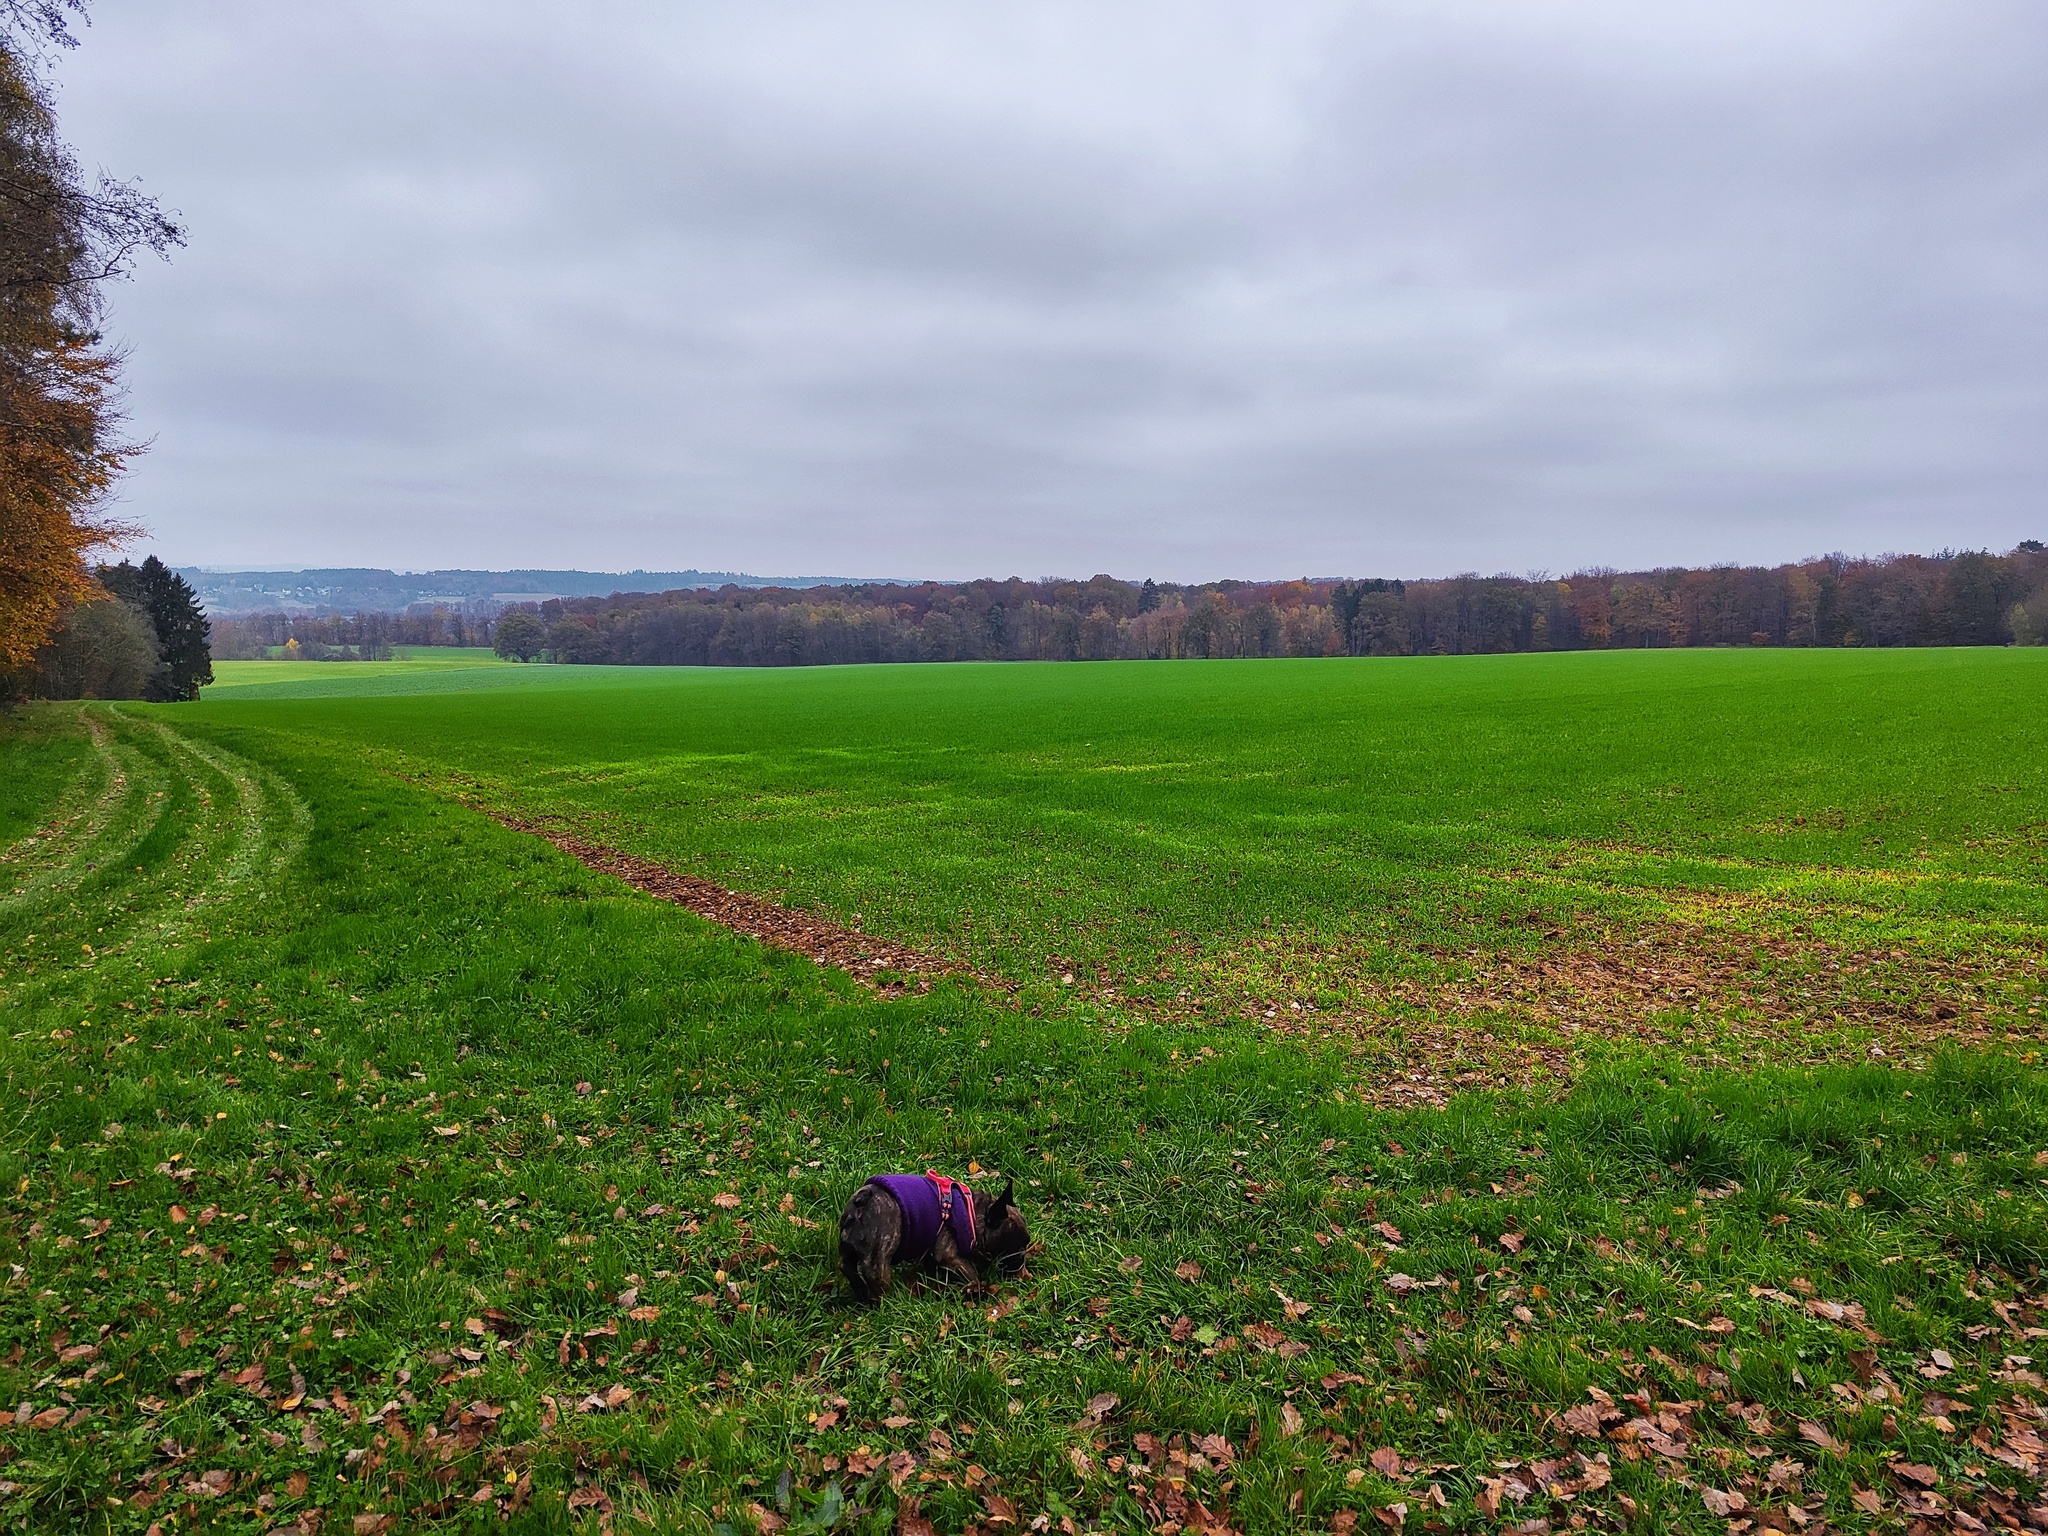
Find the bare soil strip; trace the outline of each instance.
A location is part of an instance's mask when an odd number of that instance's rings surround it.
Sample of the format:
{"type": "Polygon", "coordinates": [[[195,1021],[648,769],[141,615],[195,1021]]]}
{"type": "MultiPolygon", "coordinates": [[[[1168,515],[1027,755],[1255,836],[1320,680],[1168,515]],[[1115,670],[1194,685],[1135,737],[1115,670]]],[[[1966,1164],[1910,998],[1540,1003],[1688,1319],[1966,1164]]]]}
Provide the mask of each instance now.
{"type": "Polygon", "coordinates": [[[929,989],[932,977],[947,974],[981,977],[961,965],[724,887],[700,877],[679,873],[655,862],[603,847],[558,829],[478,806],[508,828],[542,838],[591,869],[610,875],[650,895],[675,904],[736,933],[842,971],[886,998],[929,989]]]}

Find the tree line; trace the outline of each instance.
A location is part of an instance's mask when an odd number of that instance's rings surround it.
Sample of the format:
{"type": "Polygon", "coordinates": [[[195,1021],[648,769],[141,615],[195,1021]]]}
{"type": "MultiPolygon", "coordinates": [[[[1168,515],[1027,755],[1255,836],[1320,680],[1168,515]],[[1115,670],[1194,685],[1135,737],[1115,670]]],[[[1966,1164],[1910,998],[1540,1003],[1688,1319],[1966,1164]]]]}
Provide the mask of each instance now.
{"type": "Polygon", "coordinates": [[[1735,646],[1849,647],[2048,644],[2048,550],[2030,539],[2004,555],[1975,552],[1859,559],[1833,556],[1775,567],[1674,568],[1628,573],[1590,569],[1564,578],[1466,575],[1428,580],[1314,580],[1176,585],[1098,577],[1085,581],[977,580],[968,583],[700,590],[561,600],[508,609],[494,623],[491,640],[502,655],[568,664],[763,666],[962,660],[1074,660],[1478,654],[1552,650],[1735,646]]]}
{"type": "Polygon", "coordinates": [[[306,614],[263,612],[213,621],[213,654],[221,660],[278,659],[334,661],[391,659],[395,647],[490,647],[495,629],[492,615],[465,606],[435,605],[423,611],[402,613],[306,614]]]}

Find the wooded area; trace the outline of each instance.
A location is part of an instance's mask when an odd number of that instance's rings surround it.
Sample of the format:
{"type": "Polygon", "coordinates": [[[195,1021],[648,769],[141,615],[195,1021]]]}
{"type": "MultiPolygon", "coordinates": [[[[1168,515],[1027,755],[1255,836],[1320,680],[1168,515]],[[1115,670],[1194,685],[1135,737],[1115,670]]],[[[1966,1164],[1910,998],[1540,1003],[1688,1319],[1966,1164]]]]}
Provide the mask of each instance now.
{"type": "Polygon", "coordinates": [[[1195,586],[1129,583],[1100,575],[1088,581],[981,580],[969,583],[669,592],[547,602],[533,610],[544,626],[544,654],[556,662],[762,666],[901,661],[1060,660],[1439,654],[1688,646],[1877,646],[2034,644],[2048,641],[2048,551],[2031,539],[2004,556],[1975,553],[1859,559],[1831,557],[1773,568],[1721,567],[1624,573],[1591,570],[1563,579],[1468,575],[1436,580],[1221,582],[1195,586]]]}

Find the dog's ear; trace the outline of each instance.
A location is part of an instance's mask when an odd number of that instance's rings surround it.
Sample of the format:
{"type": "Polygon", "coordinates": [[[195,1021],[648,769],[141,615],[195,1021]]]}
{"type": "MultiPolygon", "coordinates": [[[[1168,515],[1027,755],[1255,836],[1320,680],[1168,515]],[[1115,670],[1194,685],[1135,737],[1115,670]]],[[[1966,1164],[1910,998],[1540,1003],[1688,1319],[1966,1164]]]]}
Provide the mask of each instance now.
{"type": "Polygon", "coordinates": [[[999,1218],[1014,1204],[1014,1179],[1009,1179],[991,1210],[991,1219],[999,1218]]]}

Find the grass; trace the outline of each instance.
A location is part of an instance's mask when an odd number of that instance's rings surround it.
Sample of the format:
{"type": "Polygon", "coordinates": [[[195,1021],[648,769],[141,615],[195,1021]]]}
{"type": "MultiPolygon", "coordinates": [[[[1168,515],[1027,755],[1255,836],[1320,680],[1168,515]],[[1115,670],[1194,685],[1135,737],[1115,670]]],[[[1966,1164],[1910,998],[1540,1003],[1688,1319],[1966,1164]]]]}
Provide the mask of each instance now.
{"type": "Polygon", "coordinates": [[[260,718],[481,804],[564,823],[594,840],[919,944],[1011,981],[1046,1006],[1065,985],[1152,1016],[1272,1017],[1361,1041],[1373,1071],[1422,1067],[1442,1084],[1558,1071],[1611,1038],[1685,1043],[1705,1062],[1921,1050],[1931,1036],[2037,1038],[2048,893],[2048,713],[2022,706],[2048,681],[2044,652],[1972,650],[1875,653],[1689,652],[1347,662],[721,671],[545,668],[519,672],[517,692],[298,701],[260,718]],[[1446,1039],[1440,1021],[1478,1012],[1495,1026],[1446,1039]]]}
{"type": "Polygon", "coordinates": [[[390,661],[318,661],[252,660],[215,661],[209,698],[358,696],[384,689],[488,685],[496,678],[472,674],[503,674],[519,665],[499,657],[489,648],[399,647],[390,661]]]}
{"type": "Polygon", "coordinates": [[[1204,963],[1299,933],[1373,935],[1369,966],[1533,963],[1616,931],[1666,933],[1711,870],[1753,901],[1739,919],[1768,934],[1791,894],[1925,875],[1897,912],[1815,912],[1955,965],[2039,959],[2039,915],[1971,842],[2007,838],[2011,873],[2031,879],[2041,789],[2009,654],[1777,659],[1757,670],[1463,666],[985,669],[613,676],[531,668],[506,692],[28,710],[4,728],[5,826],[52,828],[0,865],[0,995],[8,1019],[0,1365],[18,1411],[0,1464],[0,1518],[23,1530],[354,1528],[885,1528],[1346,1529],[1351,1521],[1490,1530],[1502,1521],[1719,1532],[1728,1516],[1880,1529],[1938,1494],[1990,1519],[2039,1497],[2023,1435],[2038,1402],[2048,1098],[2017,991],[1974,1048],[1817,1066],[1802,1031],[1736,1074],[1698,1059],[1727,1021],[1672,1022],[1679,1039],[1573,1047],[1573,1081],[1458,1095],[1444,1111],[1376,1106],[1368,1000],[1339,992],[1313,1025],[1137,993],[1140,966],[1204,963]],[[455,794],[594,826],[611,841],[1004,967],[1016,992],[949,980],[891,1003],[629,891],[456,801],[455,794]],[[1040,1244],[1027,1276],[984,1296],[918,1286],[864,1310],[831,1286],[833,1214],[867,1172],[930,1165],[1015,1175],[1040,1244]],[[1627,877],[1568,869],[1549,929],[1489,921],[1487,889],[1560,848],[1594,849],[1627,877]],[[1772,754],[1709,750],[1744,693],[1773,725],[1772,754]],[[1043,970],[1049,933],[1073,947],[1109,926],[1074,987],[1043,970]],[[1518,757],[1561,734],[1584,744],[1549,788],[1518,757]],[[1690,778],[1699,811],[1649,792],[1690,778]],[[1421,937],[1375,927],[1391,900],[1421,937]]]}

